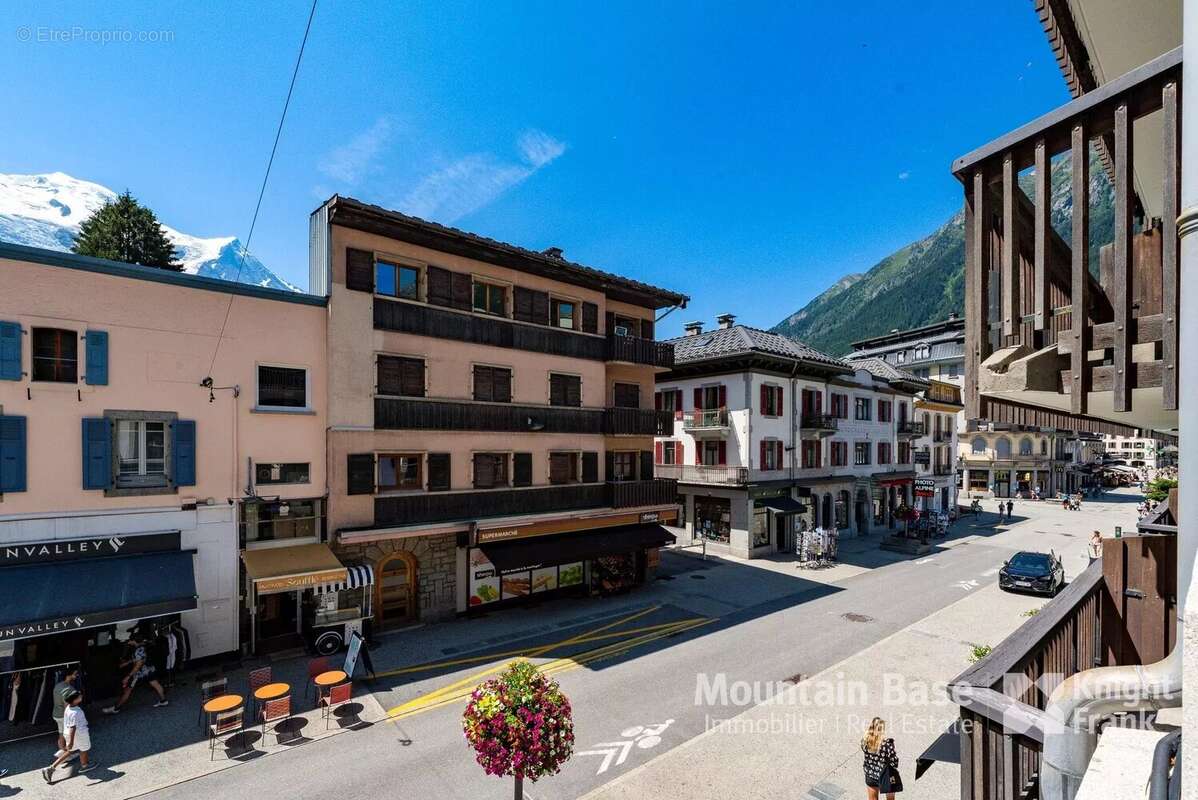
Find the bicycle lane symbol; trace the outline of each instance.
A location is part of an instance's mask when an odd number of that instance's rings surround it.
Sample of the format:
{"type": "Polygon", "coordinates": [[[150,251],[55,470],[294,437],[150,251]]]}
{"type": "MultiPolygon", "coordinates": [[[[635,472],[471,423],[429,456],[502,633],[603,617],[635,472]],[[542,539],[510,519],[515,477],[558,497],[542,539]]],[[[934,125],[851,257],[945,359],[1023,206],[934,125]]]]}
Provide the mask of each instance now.
{"type": "Polygon", "coordinates": [[[675,721],[671,719],[659,724],[633,726],[620,732],[621,740],[608,742],[597,743],[589,750],[577,753],[578,756],[603,756],[595,775],[602,775],[612,767],[619,767],[625,763],[633,748],[648,750],[662,743],[662,733],[675,721]]]}

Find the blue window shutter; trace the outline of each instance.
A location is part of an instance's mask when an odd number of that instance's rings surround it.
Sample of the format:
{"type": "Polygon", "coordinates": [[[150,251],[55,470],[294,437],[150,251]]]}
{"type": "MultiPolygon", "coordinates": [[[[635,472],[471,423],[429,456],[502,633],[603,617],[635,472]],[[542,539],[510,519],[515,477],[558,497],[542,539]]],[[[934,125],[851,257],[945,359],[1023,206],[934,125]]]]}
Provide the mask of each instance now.
{"type": "Polygon", "coordinates": [[[111,458],[112,441],[110,420],[106,418],[84,418],[82,421],[83,489],[108,489],[112,483],[111,458]]]}
{"type": "Polygon", "coordinates": [[[172,475],[174,483],[179,486],[194,486],[196,482],[196,421],[182,420],[176,420],[172,426],[172,475]]]}
{"type": "Polygon", "coordinates": [[[0,380],[20,380],[22,376],[21,361],[22,330],[19,323],[0,321],[0,380]]]}
{"type": "Polygon", "coordinates": [[[27,490],[26,477],[26,454],[27,450],[26,437],[26,418],[22,416],[0,416],[0,493],[11,492],[23,492],[27,490]]]}
{"type": "Polygon", "coordinates": [[[94,331],[90,330],[85,332],[85,353],[86,361],[85,382],[89,385],[108,385],[108,333],[104,331],[94,331]]]}

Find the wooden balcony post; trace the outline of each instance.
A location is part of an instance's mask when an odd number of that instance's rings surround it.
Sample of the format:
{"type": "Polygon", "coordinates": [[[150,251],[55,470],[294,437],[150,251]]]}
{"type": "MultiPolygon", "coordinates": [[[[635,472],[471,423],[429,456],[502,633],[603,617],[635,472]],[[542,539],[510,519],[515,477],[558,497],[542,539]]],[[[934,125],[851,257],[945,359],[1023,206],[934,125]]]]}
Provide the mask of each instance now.
{"type": "Polygon", "coordinates": [[[1174,80],[1163,86],[1162,97],[1163,121],[1163,146],[1162,267],[1162,307],[1163,409],[1178,410],[1178,326],[1180,263],[1177,223],[1181,208],[1180,199],[1181,156],[1180,115],[1178,85],[1174,80]]]}
{"type": "Polygon", "coordinates": [[[1089,385],[1089,371],[1087,361],[1089,346],[1089,275],[1088,262],[1089,240],[1089,139],[1084,123],[1079,122],[1072,129],[1071,151],[1072,167],[1072,220],[1071,253],[1072,259],[1071,282],[1072,340],[1070,354],[1071,363],[1070,378],[1071,411],[1076,414],[1086,414],[1089,385]]]}
{"type": "Polygon", "coordinates": [[[965,208],[966,272],[966,380],[964,401],[968,418],[978,418],[980,414],[979,375],[982,363],[989,355],[989,279],[991,244],[986,179],[983,170],[979,169],[973,173],[972,192],[967,190],[965,208]]]}
{"type": "Polygon", "coordinates": [[[1114,372],[1113,411],[1124,412],[1131,410],[1132,341],[1130,334],[1132,315],[1133,269],[1131,240],[1132,236],[1133,180],[1132,154],[1133,150],[1133,130],[1129,116],[1128,106],[1124,103],[1117,106],[1114,113],[1114,231],[1113,258],[1114,310],[1115,314],[1113,360],[1114,372]]]}
{"type": "Polygon", "coordinates": [[[1002,210],[1003,218],[1001,257],[1001,305],[1003,346],[1015,344],[1014,338],[1021,327],[1021,306],[1020,302],[1018,226],[1016,219],[1016,192],[1021,191],[1018,186],[1013,154],[1007,151],[1003,160],[1002,187],[1002,210]]]}
{"type": "Polygon", "coordinates": [[[1051,167],[1045,140],[1041,138],[1036,143],[1035,152],[1034,247],[1034,328],[1038,336],[1036,347],[1044,347],[1047,332],[1051,327],[1051,310],[1048,293],[1047,263],[1051,225],[1051,167]]]}

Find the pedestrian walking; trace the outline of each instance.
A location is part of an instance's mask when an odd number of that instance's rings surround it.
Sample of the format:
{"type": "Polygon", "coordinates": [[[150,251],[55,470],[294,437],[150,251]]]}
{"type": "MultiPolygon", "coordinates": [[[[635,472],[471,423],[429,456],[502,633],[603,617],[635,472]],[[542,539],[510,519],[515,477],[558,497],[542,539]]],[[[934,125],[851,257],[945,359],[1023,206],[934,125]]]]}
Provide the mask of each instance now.
{"type": "Polygon", "coordinates": [[[111,715],[119,713],[122,707],[129,700],[136,685],[143,682],[148,683],[158,696],[158,700],[153,706],[157,708],[169,705],[164,689],[159,681],[154,677],[155,667],[147,662],[147,651],[145,643],[135,635],[129,640],[129,644],[132,648],[132,654],[130,658],[120,664],[121,668],[130,667],[129,671],[122,683],[122,692],[117,702],[113,705],[103,709],[103,713],[111,715]]]}
{"type": "Polygon", "coordinates": [[[1008,500],[1007,505],[1007,515],[1008,523],[1011,519],[1013,514],[1013,506],[1014,508],[1013,500],[1008,500]]]}
{"type": "Polygon", "coordinates": [[[1095,530],[1087,546],[1090,563],[1102,557],[1102,536],[1099,530],[1095,530]]]}
{"type": "Polygon", "coordinates": [[[65,712],[67,705],[67,697],[76,691],[75,684],[79,674],[79,667],[69,667],[62,679],[52,689],[52,716],[57,729],[57,747],[58,751],[66,750],[66,744],[64,724],[65,712]]]}
{"type": "Polygon", "coordinates": [[[88,722],[81,706],[83,696],[81,692],[73,690],[67,699],[67,706],[64,712],[64,729],[66,733],[66,747],[61,750],[52,764],[42,770],[42,775],[47,784],[52,784],[55,769],[69,760],[73,753],[77,753],[80,760],[80,765],[76,774],[87,773],[96,767],[95,762],[90,760],[91,745],[88,722]]]}
{"type": "Polygon", "coordinates": [[[887,800],[894,800],[895,793],[903,790],[901,779],[898,772],[898,759],[893,739],[885,737],[885,721],[874,716],[861,742],[861,748],[864,754],[863,767],[868,800],[879,800],[881,793],[885,793],[887,800]]]}

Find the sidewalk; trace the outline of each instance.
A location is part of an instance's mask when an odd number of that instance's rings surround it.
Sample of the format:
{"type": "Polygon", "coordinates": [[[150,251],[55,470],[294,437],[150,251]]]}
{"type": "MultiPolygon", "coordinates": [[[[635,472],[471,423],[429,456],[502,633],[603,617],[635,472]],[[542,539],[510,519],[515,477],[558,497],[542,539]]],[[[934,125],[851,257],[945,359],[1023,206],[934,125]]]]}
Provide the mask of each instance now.
{"type": "Polygon", "coordinates": [[[992,584],[789,689],[771,700],[737,715],[738,707],[712,706],[709,717],[725,722],[585,796],[586,800],[637,800],[648,797],[735,797],[741,800],[826,799],[863,794],[862,759],[858,742],[872,715],[884,716],[897,747],[909,796],[947,800],[959,798],[959,768],[952,764],[936,764],[915,784],[914,761],[957,717],[957,708],[946,700],[944,685],[966,668],[972,644],[996,644],[1026,620],[1023,613],[1042,606],[1048,599],[1003,593],[992,584]],[[820,702],[834,691],[841,692],[840,701],[820,702]]]}

